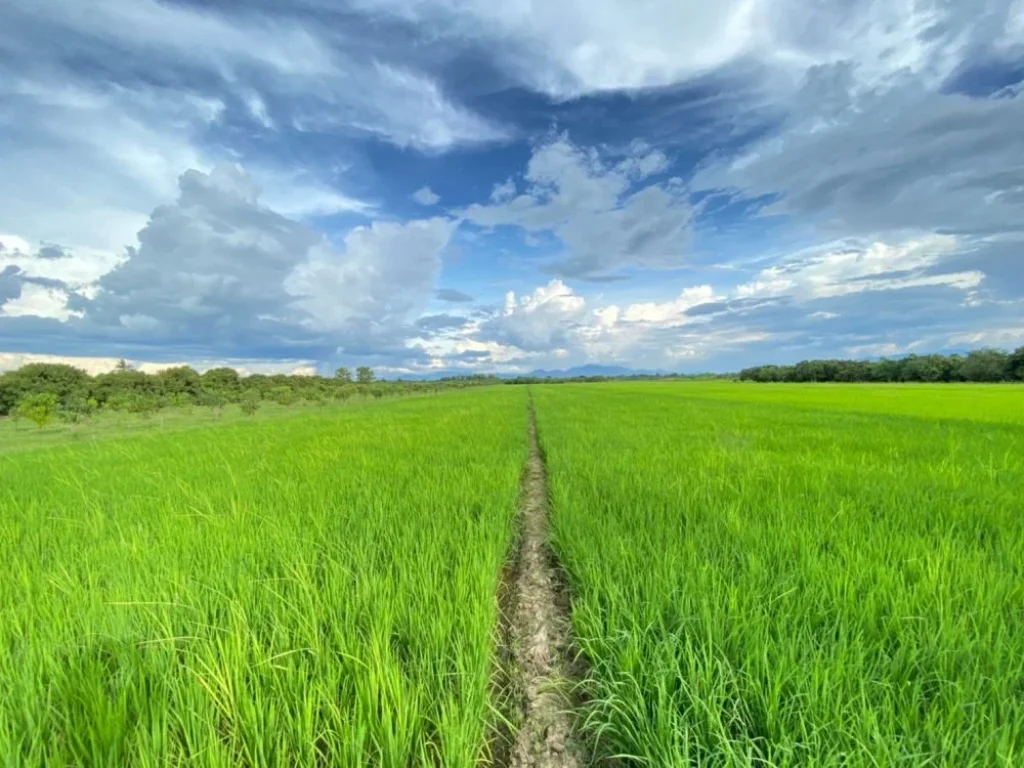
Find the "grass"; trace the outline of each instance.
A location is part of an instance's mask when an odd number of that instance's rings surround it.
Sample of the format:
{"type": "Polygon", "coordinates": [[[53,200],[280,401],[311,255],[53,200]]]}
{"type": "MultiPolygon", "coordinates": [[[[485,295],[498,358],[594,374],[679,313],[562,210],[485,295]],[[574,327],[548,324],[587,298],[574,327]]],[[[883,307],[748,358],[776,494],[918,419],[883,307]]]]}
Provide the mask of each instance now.
{"type": "Polygon", "coordinates": [[[490,699],[498,575],[508,547],[526,445],[526,391],[510,387],[456,392],[359,408],[317,410],[286,417],[85,442],[0,456],[0,752],[6,765],[164,766],[425,765],[472,766],[487,757],[487,735],[495,720],[490,699]]]}
{"type": "Polygon", "coordinates": [[[101,411],[92,418],[75,425],[55,420],[40,429],[25,418],[18,421],[11,417],[0,417],[0,455],[49,447],[61,447],[73,443],[90,443],[102,440],[139,435],[157,436],[164,433],[181,430],[234,424],[238,422],[259,422],[302,414],[309,418],[320,412],[332,412],[342,409],[357,409],[379,404],[377,400],[367,397],[357,397],[343,403],[331,402],[322,405],[300,402],[286,406],[267,400],[262,401],[259,409],[253,416],[245,415],[238,404],[229,404],[219,410],[208,407],[166,408],[149,417],[126,413],[101,411]]]}
{"type": "MultiPolygon", "coordinates": [[[[494,387],[399,400],[289,409],[268,405],[256,415],[167,412],[162,418],[101,416],[78,430],[0,423],[0,750],[4,765],[189,766],[475,766],[490,762],[489,739],[497,723],[494,683],[498,580],[513,537],[520,476],[527,454],[526,388],[494,387]]],[[[1012,386],[758,385],[670,382],[533,387],[540,437],[549,467],[553,542],[573,589],[573,625],[590,667],[585,681],[587,733],[604,756],[648,766],[1014,766],[1024,760],[1024,389],[1012,386]]]]}
{"type": "Polygon", "coordinates": [[[589,731],[607,754],[619,754],[625,762],[655,766],[1014,766],[1024,761],[1024,465],[1024,391],[1014,387],[768,386],[624,383],[534,388],[540,436],[549,464],[554,543],[574,590],[573,625],[592,667],[587,682],[589,731]]]}

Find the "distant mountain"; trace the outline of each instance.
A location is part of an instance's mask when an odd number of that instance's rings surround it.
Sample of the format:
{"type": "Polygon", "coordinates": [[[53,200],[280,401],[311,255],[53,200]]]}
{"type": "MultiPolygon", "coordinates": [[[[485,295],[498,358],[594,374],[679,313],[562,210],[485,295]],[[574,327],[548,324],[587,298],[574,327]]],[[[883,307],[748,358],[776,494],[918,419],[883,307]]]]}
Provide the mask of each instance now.
{"type": "MultiPolygon", "coordinates": [[[[487,374],[483,375],[492,375],[499,379],[531,378],[550,379],[567,379],[581,377],[621,377],[655,375],[666,375],[668,371],[643,370],[617,366],[609,366],[593,364],[589,364],[561,370],[535,370],[528,373],[509,373],[487,374]]],[[[465,371],[455,371],[444,370],[425,374],[407,374],[403,376],[389,376],[381,377],[387,380],[403,379],[407,381],[427,381],[458,376],[467,376],[472,374],[465,371]]]]}
{"type": "MultiPolygon", "coordinates": [[[[589,364],[562,370],[537,370],[525,375],[530,377],[543,378],[568,378],[601,376],[606,377],[618,377],[642,375],[651,375],[657,372],[639,370],[618,366],[608,366],[593,364],[589,364]]],[[[505,378],[516,378],[511,375],[505,378]]]]}

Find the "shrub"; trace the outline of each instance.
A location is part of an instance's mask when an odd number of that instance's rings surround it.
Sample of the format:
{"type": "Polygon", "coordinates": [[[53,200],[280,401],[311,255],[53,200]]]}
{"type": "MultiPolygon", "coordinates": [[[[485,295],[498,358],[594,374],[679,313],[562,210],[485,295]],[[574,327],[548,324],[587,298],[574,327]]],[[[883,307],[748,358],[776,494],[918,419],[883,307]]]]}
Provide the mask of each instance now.
{"type": "Polygon", "coordinates": [[[38,428],[42,428],[51,422],[58,413],[58,396],[51,393],[37,393],[28,395],[21,400],[17,407],[20,414],[34,423],[38,428]]]}
{"type": "Polygon", "coordinates": [[[254,391],[249,391],[244,394],[240,401],[240,406],[243,413],[248,416],[253,416],[259,409],[261,405],[261,398],[259,393],[254,391]]]}

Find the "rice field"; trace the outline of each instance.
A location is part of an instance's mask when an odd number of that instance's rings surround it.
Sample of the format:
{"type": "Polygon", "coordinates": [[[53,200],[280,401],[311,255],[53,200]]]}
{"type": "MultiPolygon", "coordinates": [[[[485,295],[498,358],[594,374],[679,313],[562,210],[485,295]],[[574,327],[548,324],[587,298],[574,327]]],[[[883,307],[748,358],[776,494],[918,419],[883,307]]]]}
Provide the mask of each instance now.
{"type": "Polygon", "coordinates": [[[535,388],[538,423],[551,481],[554,547],[574,589],[572,616],[579,646],[589,660],[587,724],[604,753],[632,763],[660,766],[1010,766],[1024,763],[1024,391],[1016,387],[754,386],[721,384],[622,384],[535,388]]]}
{"type": "Polygon", "coordinates": [[[503,578],[520,542],[520,485],[528,454],[528,402],[531,397],[547,468],[551,543],[571,593],[571,622],[585,668],[577,682],[580,729],[596,764],[663,766],[1015,766],[1024,761],[1024,389],[1012,386],[746,385],[724,382],[619,383],[484,387],[438,395],[192,424],[184,416],[164,428],[95,430],[88,440],[7,432],[0,456],[0,761],[4,766],[513,766],[496,735],[521,725],[508,703],[518,695],[502,667],[511,656],[499,606],[503,578]]]}
{"type": "Polygon", "coordinates": [[[166,766],[427,765],[473,766],[485,759],[496,714],[491,701],[498,579],[508,546],[526,448],[526,391],[508,387],[246,423],[124,438],[0,456],[0,755],[4,765],[166,766]]]}

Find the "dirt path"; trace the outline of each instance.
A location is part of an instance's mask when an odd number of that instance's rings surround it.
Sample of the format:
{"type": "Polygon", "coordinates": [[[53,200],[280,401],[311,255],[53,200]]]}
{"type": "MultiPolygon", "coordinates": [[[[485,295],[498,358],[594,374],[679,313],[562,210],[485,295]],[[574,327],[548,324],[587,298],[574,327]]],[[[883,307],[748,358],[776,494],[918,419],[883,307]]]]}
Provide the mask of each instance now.
{"type": "Polygon", "coordinates": [[[523,485],[521,519],[522,530],[515,579],[513,619],[511,627],[512,656],[514,661],[514,684],[521,695],[521,723],[507,763],[513,768],[580,768],[586,764],[581,747],[574,735],[574,718],[571,691],[574,672],[571,655],[572,641],[568,596],[560,581],[547,540],[548,516],[546,472],[537,440],[534,414],[531,404],[529,424],[530,451],[523,485]]]}

